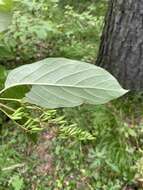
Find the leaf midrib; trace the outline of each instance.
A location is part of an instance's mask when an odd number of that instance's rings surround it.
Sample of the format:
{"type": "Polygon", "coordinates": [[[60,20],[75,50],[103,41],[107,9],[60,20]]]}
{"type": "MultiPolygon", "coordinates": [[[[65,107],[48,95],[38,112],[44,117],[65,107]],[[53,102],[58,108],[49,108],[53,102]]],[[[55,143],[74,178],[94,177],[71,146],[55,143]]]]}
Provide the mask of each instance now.
{"type": "MultiPolygon", "coordinates": [[[[36,85],[43,86],[49,86],[60,87],[75,88],[86,89],[84,88],[88,89],[92,89],[103,90],[108,91],[106,90],[111,91],[116,91],[114,92],[122,90],[120,89],[121,90],[116,89],[106,88],[95,87],[83,86],[79,86],[81,85],[77,86],[70,85],[60,84],[56,84],[42,83],[22,83],[18,84],[20,83],[16,83],[13,85],[11,85],[7,87],[0,91],[0,95],[1,94],[7,90],[13,87],[20,86],[30,85],[32,86],[36,85]]],[[[128,90],[123,89],[124,91],[128,92],[128,90]]]]}

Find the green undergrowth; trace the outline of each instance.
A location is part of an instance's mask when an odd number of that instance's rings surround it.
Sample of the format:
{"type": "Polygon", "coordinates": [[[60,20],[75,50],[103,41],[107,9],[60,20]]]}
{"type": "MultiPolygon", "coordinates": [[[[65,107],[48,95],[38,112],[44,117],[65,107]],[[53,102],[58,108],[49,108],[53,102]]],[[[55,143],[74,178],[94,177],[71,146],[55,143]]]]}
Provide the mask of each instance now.
{"type": "Polygon", "coordinates": [[[132,123],[124,117],[125,113],[117,103],[113,101],[113,104],[98,106],[82,106],[77,108],[48,111],[48,120],[45,125],[43,132],[38,135],[37,141],[32,141],[31,135],[24,133],[10,122],[6,122],[2,127],[1,136],[0,167],[0,190],[25,190],[30,189],[47,190],[81,190],[79,189],[92,190],[98,189],[105,190],[120,190],[127,185],[138,185],[143,176],[143,172],[141,168],[142,158],[142,138],[143,134],[142,123],[132,123]]]}
{"type": "Polygon", "coordinates": [[[84,60],[90,62],[95,62],[95,58],[98,50],[99,41],[103,25],[104,17],[107,4],[107,0],[97,1],[85,1],[85,4],[83,6],[83,2],[71,1],[50,0],[32,1],[30,2],[26,0],[22,1],[18,0],[14,8],[13,15],[12,23],[7,32],[3,34],[2,32],[0,35],[0,64],[5,65],[9,68],[12,68],[22,64],[30,63],[37,60],[49,57],[65,57],[73,59],[84,60]]]}

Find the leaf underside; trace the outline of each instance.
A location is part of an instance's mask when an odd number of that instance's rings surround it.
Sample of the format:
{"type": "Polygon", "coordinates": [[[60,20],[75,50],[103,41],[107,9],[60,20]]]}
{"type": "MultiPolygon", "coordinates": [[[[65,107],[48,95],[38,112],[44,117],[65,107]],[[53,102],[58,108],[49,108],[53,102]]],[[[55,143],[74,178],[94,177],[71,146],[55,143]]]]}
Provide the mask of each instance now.
{"type": "Polygon", "coordinates": [[[117,98],[121,96],[127,92],[127,90],[124,90],[113,76],[103,69],[94,65],[77,61],[71,60],[64,58],[50,58],[31,64],[22,66],[13,70],[9,74],[5,83],[5,87],[4,91],[15,86],[24,85],[32,85],[31,90],[25,94],[24,101],[43,107],[47,108],[68,107],[72,107],[80,105],[84,103],[87,104],[103,104],[113,99],[117,98]]]}

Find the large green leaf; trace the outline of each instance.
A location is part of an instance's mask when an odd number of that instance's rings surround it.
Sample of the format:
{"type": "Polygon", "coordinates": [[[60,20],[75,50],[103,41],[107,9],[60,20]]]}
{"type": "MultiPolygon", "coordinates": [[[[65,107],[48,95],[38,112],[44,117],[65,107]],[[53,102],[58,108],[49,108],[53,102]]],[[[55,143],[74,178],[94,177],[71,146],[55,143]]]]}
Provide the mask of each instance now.
{"type": "Polygon", "coordinates": [[[127,90],[124,90],[113,76],[103,69],[94,65],[77,61],[67,59],[63,58],[49,58],[42,61],[32,64],[22,66],[11,71],[8,76],[5,85],[4,91],[15,86],[24,85],[31,85],[32,87],[28,93],[26,93],[24,100],[30,103],[35,104],[39,106],[50,108],[65,107],[71,107],[79,105],[84,103],[93,104],[102,104],[121,96],[127,92],[127,90]]]}

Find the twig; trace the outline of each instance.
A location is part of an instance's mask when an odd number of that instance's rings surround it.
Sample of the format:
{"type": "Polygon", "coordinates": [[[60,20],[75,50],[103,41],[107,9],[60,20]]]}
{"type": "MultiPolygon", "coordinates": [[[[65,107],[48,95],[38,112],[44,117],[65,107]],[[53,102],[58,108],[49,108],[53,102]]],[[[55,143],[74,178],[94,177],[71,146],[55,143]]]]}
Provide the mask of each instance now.
{"type": "Polygon", "coordinates": [[[0,98],[0,100],[7,101],[15,101],[20,103],[21,101],[21,99],[17,99],[9,98],[0,98]]]}
{"type": "Polygon", "coordinates": [[[3,168],[2,171],[12,170],[18,168],[26,166],[25,165],[25,163],[21,163],[23,164],[16,164],[9,167],[3,168]]]}
{"type": "Polygon", "coordinates": [[[12,108],[1,103],[0,102],[0,107],[2,107],[10,111],[14,112],[17,111],[12,108]]]}

